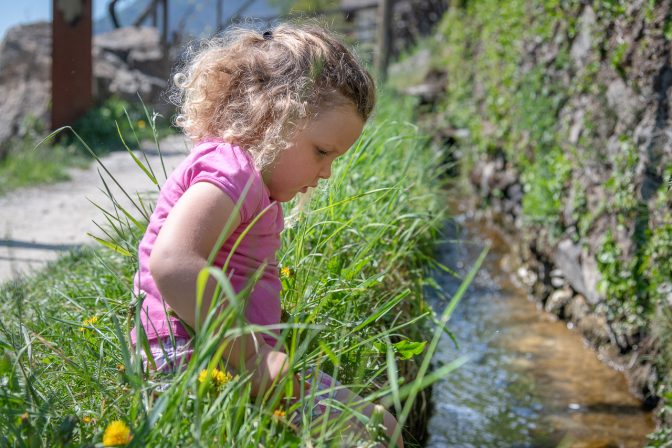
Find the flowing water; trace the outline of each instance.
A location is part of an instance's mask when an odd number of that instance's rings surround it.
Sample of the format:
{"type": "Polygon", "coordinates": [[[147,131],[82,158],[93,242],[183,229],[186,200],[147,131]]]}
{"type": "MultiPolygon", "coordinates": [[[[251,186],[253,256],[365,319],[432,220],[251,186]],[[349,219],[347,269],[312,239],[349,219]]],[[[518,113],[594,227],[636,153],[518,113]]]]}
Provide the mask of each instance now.
{"type": "MultiPolygon", "coordinates": [[[[448,326],[458,340],[459,348],[445,335],[434,359],[435,363],[449,362],[464,354],[471,360],[434,387],[433,398],[435,409],[429,424],[429,447],[643,447],[646,443],[646,435],[654,430],[653,414],[642,409],[640,403],[629,391],[624,375],[602,363],[577,332],[568,329],[566,324],[538,310],[534,302],[528,299],[527,292],[511,280],[517,267],[501,266],[509,259],[506,239],[493,228],[461,216],[448,231],[449,239],[440,248],[439,261],[464,276],[489,240],[491,247],[487,259],[452,316],[448,326]]],[[[440,273],[435,278],[450,295],[457,290],[461,281],[446,273],[440,273]]],[[[447,300],[435,297],[431,300],[438,314],[447,300]]]]}

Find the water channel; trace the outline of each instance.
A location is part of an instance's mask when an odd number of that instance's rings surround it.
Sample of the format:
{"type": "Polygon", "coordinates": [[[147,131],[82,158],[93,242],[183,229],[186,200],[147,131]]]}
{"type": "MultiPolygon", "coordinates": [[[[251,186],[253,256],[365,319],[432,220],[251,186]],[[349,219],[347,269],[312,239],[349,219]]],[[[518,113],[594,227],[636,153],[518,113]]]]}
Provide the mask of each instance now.
{"type": "MultiPolygon", "coordinates": [[[[448,236],[440,246],[439,260],[462,276],[467,273],[488,240],[492,246],[487,258],[447,325],[457,338],[459,348],[445,335],[434,358],[436,363],[448,362],[462,355],[468,356],[470,361],[435,386],[433,391],[434,411],[429,424],[429,447],[617,447],[643,447],[647,436],[655,427],[652,413],[643,410],[639,402],[629,391],[624,375],[602,363],[577,332],[567,328],[566,324],[541,311],[511,276],[517,267],[504,265],[509,260],[507,238],[493,227],[463,215],[458,216],[447,231],[448,236]]],[[[440,273],[435,278],[450,295],[457,290],[460,280],[447,273],[440,273]]],[[[447,301],[434,296],[432,303],[438,314],[447,301]]]]}

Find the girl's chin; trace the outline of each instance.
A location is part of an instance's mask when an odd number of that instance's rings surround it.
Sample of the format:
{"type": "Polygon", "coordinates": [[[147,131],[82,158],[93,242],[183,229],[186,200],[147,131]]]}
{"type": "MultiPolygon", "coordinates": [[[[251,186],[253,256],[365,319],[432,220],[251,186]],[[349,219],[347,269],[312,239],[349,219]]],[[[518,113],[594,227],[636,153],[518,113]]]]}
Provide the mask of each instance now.
{"type": "Polygon", "coordinates": [[[290,193],[276,196],[272,195],[271,194],[270,199],[279,202],[287,202],[291,201],[294,197],[296,197],[298,193],[307,193],[309,187],[304,187],[294,193],[290,193]]]}
{"type": "Polygon", "coordinates": [[[295,194],[283,195],[277,197],[275,196],[270,195],[270,199],[277,202],[282,203],[291,201],[297,194],[298,193],[293,193],[295,194]]]}

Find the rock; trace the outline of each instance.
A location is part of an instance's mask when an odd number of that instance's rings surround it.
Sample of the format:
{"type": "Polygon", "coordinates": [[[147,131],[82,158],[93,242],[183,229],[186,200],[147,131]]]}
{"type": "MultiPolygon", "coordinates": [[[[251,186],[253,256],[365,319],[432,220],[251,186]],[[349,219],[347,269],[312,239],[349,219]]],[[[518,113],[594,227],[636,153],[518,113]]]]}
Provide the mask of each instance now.
{"type": "Polygon", "coordinates": [[[159,110],[166,109],[166,103],[160,98],[167,85],[167,79],[170,72],[169,61],[163,57],[163,50],[160,44],[160,36],[157,28],[141,27],[125,27],[95,37],[93,50],[95,86],[94,97],[98,102],[113,94],[128,101],[137,101],[139,93],[145,103],[159,106],[159,110]]]}
{"type": "Polygon", "coordinates": [[[597,346],[610,342],[610,335],[607,322],[605,316],[594,314],[588,314],[581,319],[578,324],[579,329],[591,343],[597,346]]]}
{"type": "Polygon", "coordinates": [[[586,288],[585,295],[591,305],[595,305],[602,301],[602,298],[597,291],[598,285],[601,279],[601,275],[595,257],[589,253],[587,248],[582,249],[582,254],[581,261],[582,259],[581,269],[586,288]]]}
{"type": "Polygon", "coordinates": [[[573,123],[570,129],[568,139],[570,143],[575,144],[578,142],[582,132],[584,128],[584,116],[585,112],[584,109],[577,109],[573,118],[573,123]]]}
{"type": "MultiPolygon", "coordinates": [[[[49,125],[49,104],[51,100],[51,25],[47,22],[22,25],[10,29],[0,45],[0,98],[0,115],[4,118],[0,123],[0,159],[9,146],[4,143],[11,137],[24,135],[24,123],[30,116],[45,128],[49,125]]],[[[94,101],[100,102],[114,94],[126,100],[136,102],[138,92],[146,102],[165,115],[169,115],[172,108],[161,96],[166,87],[171,62],[163,56],[158,30],[151,28],[140,28],[128,27],[97,36],[93,40],[94,101]]]]}
{"type": "Polygon", "coordinates": [[[577,294],[570,300],[565,309],[565,313],[570,320],[574,322],[580,322],[587,314],[589,310],[585,297],[580,294],[577,294]]]}
{"type": "Polygon", "coordinates": [[[427,78],[431,66],[432,52],[427,48],[423,48],[401,61],[390,64],[388,71],[388,75],[390,79],[397,80],[403,84],[402,89],[411,85],[418,84],[427,78]]]}
{"type": "Polygon", "coordinates": [[[565,281],[563,273],[560,269],[553,269],[549,274],[551,279],[550,281],[552,286],[556,288],[560,288],[564,286],[565,285],[565,281]]]}
{"type": "Polygon", "coordinates": [[[419,96],[422,104],[436,104],[443,96],[446,90],[447,80],[447,72],[443,70],[432,69],[427,74],[423,82],[419,84],[404,89],[404,93],[414,96],[419,96]]]}
{"type": "Polygon", "coordinates": [[[637,96],[625,83],[621,78],[617,78],[608,85],[606,95],[607,102],[620,121],[619,125],[626,129],[631,129],[640,111],[641,106],[637,96]]]}
{"type": "Polygon", "coordinates": [[[583,68],[588,62],[592,53],[592,37],[593,29],[596,24],[596,16],[591,6],[586,5],[578,21],[578,33],[573,42],[570,52],[571,57],[578,69],[583,68]]]}
{"type": "Polygon", "coordinates": [[[553,291],[548,298],[544,306],[545,311],[562,317],[565,307],[573,297],[573,292],[568,288],[564,288],[553,291]]]}
{"type": "Polygon", "coordinates": [[[518,174],[516,170],[510,167],[506,167],[506,168],[502,170],[498,170],[496,175],[494,179],[494,188],[505,192],[508,187],[517,183],[519,178],[518,174]]]}
{"type": "Polygon", "coordinates": [[[536,282],[538,277],[537,274],[528,268],[523,266],[518,268],[516,273],[518,278],[524,285],[528,287],[532,287],[536,282]]]}
{"type": "Polygon", "coordinates": [[[566,280],[572,287],[576,291],[580,293],[587,298],[590,304],[594,305],[600,302],[601,298],[597,292],[597,286],[600,276],[596,261],[587,249],[583,249],[571,240],[567,238],[560,241],[557,246],[553,259],[554,262],[562,272],[566,280]]]}
{"type": "MultiPolygon", "coordinates": [[[[505,193],[510,202],[517,204],[521,203],[523,196],[523,191],[522,187],[520,183],[514,183],[508,187],[505,193]]],[[[514,207],[515,209],[515,204],[514,207]]]]}
{"type": "Polygon", "coordinates": [[[93,40],[94,56],[98,58],[105,54],[112,54],[117,56],[117,60],[125,61],[130,70],[137,70],[146,75],[166,79],[170,73],[170,65],[168,59],[163,57],[164,52],[160,43],[160,34],[157,28],[149,27],[124,27],[110,32],[95,36],[93,40]]]}
{"type": "Polygon", "coordinates": [[[95,46],[100,49],[107,52],[114,52],[123,59],[127,58],[132,51],[150,51],[160,46],[160,36],[157,28],[145,27],[134,27],[130,26],[121,28],[95,36],[93,40],[95,46]]]}
{"type": "Polygon", "coordinates": [[[495,174],[496,170],[495,162],[490,161],[485,163],[482,168],[482,175],[480,181],[480,190],[483,195],[487,197],[490,194],[491,190],[492,179],[495,174]]]}
{"type": "Polygon", "coordinates": [[[553,259],[554,262],[562,273],[566,281],[578,292],[585,295],[587,294],[587,290],[581,267],[581,247],[577,245],[570,239],[563,239],[558,244],[553,259]]]}
{"type": "MultiPolygon", "coordinates": [[[[643,0],[623,2],[628,12],[618,15],[605,14],[592,2],[576,2],[571,9],[576,21],[557,21],[552,40],[530,33],[521,42],[519,66],[521,74],[534,69],[543,69],[544,81],[564,92],[556,118],[547,129],[559,132],[560,148],[571,171],[569,178],[563,180],[559,212],[548,220],[563,234],[549,234],[552,225],[530,223],[520,208],[511,204],[520,201],[517,182],[502,189],[498,186],[509,183],[496,163],[501,152],[506,153],[517,170],[526,166],[510,155],[524,154],[531,161],[541,154],[534,139],[522,128],[515,133],[515,143],[501,141],[506,127],[493,124],[490,111],[483,108],[475,114],[482,124],[481,135],[489,156],[479,156],[472,180],[478,193],[485,197],[488,210],[503,210],[507,215],[494,221],[505,225],[512,221],[525,235],[519,244],[531,249],[533,255],[516,274],[526,287],[536,280],[530,290],[540,302],[548,290],[544,306],[547,311],[562,314],[596,346],[609,341],[621,357],[641,350],[643,366],[637,374],[644,381],[660,386],[660,379],[650,367],[658,365],[656,349],[640,350],[641,342],[651,331],[652,325],[635,328],[627,323],[628,316],[606,323],[604,298],[598,291],[602,276],[596,258],[603,250],[606,234],[611,235],[618,248],[618,258],[623,266],[638,266],[645,284],[667,253],[652,255],[651,236],[670,224],[672,197],[666,185],[672,160],[672,72],[669,40],[659,31],[665,27],[672,9],[669,2],[647,3],[643,0]],[[560,269],[562,276],[552,270],[545,275],[542,263],[560,269]],[[568,49],[569,62],[558,49],[568,49]],[[500,197],[492,193],[497,189],[505,193],[500,197]],[[566,299],[573,289],[579,295],[566,299]]],[[[475,106],[496,99],[496,95],[491,95],[481,78],[470,84],[475,106]]],[[[656,294],[657,305],[672,306],[672,287],[668,281],[656,294]]],[[[477,39],[469,48],[478,55],[480,43],[477,39]]],[[[524,89],[524,85],[516,83],[514,89],[524,89]]]]}
{"type": "Polygon", "coordinates": [[[636,353],[633,360],[632,366],[629,370],[629,380],[631,385],[632,391],[644,400],[644,407],[647,409],[653,409],[659,403],[659,398],[655,392],[655,385],[658,380],[658,376],[657,372],[652,364],[643,359],[636,353]]]}
{"type": "Polygon", "coordinates": [[[46,123],[49,118],[48,107],[51,97],[51,27],[48,21],[9,28],[0,46],[0,110],[0,159],[4,157],[8,148],[4,143],[13,136],[22,135],[26,132],[23,124],[28,117],[33,117],[39,122],[46,123]]]}

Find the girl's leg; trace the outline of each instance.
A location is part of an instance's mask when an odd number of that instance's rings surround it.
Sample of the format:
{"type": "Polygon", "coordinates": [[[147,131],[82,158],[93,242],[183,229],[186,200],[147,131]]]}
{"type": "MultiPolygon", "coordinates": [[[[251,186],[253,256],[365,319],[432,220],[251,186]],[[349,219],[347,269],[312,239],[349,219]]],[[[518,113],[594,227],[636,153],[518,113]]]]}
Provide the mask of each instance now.
{"type": "Polygon", "coordinates": [[[167,337],[149,342],[149,346],[152,359],[149,358],[143,349],[140,353],[145,372],[166,373],[176,373],[186,366],[193,354],[193,349],[190,340],[182,338],[174,338],[167,337]]]}
{"type": "Polygon", "coordinates": [[[140,351],[140,357],[142,362],[143,370],[156,385],[152,392],[153,395],[156,399],[160,393],[168,389],[170,383],[165,376],[169,377],[185,368],[193,354],[193,348],[190,340],[182,338],[171,339],[172,338],[168,337],[149,342],[149,355],[143,350],[140,351]]]}
{"type": "MultiPolygon", "coordinates": [[[[338,401],[352,406],[356,406],[356,403],[363,403],[364,400],[359,396],[353,392],[347,389],[341,389],[336,392],[334,398],[338,401]]],[[[398,423],[396,419],[390,412],[383,408],[382,411],[383,417],[383,421],[382,423],[385,428],[385,433],[388,440],[392,437],[398,425],[398,423]]],[[[368,403],[360,412],[370,418],[371,418],[374,413],[374,404],[368,403]]],[[[396,443],[396,447],[400,448],[404,448],[403,440],[400,436],[396,443]]],[[[366,431],[358,420],[356,423],[365,431],[366,431]]]]}
{"type": "MultiPolygon", "coordinates": [[[[333,407],[330,407],[320,400],[327,398],[332,398],[360,412],[369,418],[373,416],[375,407],[372,403],[367,403],[359,396],[348,389],[341,386],[340,383],[327,374],[323,372],[318,371],[318,377],[310,381],[311,387],[316,388],[314,401],[313,416],[316,417],[329,412],[329,419],[332,420],[340,418],[340,412],[333,407]]],[[[385,428],[385,434],[389,440],[397,428],[398,424],[394,416],[389,412],[383,408],[382,413],[383,420],[382,424],[385,428]]],[[[349,423],[350,427],[349,432],[354,435],[359,436],[365,439],[369,439],[370,437],[366,428],[359,420],[353,417],[349,423]]],[[[400,448],[404,447],[403,439],[400,436],[395,445],[400,448]]]]}

